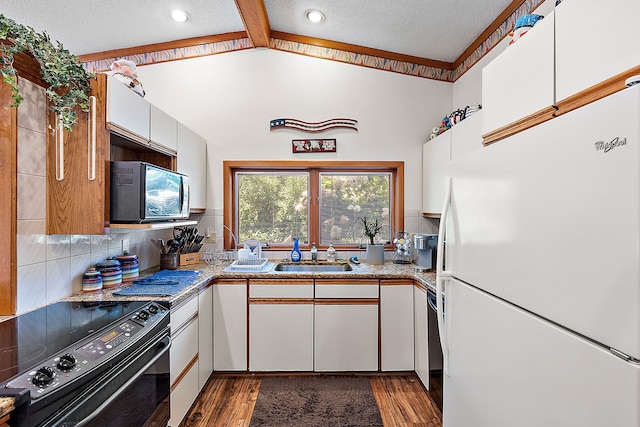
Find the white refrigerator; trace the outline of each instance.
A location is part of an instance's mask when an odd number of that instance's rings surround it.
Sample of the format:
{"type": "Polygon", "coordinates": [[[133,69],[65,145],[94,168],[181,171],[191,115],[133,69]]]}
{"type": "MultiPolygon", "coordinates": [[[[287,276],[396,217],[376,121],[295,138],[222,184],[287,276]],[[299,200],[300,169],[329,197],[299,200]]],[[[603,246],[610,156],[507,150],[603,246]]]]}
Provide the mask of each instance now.
{"type": "MultiPolygon", "coordinates": [[[[447,247],[439,250],[437,286],[444,289],[445,312],[438,315],[445,363],[443,409],[443,427],[564,427],[640,427],[640,84],[479,150],[450,163],[448,193],[443,210],[439,241],[447,247]]],[[[442,292],[437,296],[442,309],[442,292]]]]}

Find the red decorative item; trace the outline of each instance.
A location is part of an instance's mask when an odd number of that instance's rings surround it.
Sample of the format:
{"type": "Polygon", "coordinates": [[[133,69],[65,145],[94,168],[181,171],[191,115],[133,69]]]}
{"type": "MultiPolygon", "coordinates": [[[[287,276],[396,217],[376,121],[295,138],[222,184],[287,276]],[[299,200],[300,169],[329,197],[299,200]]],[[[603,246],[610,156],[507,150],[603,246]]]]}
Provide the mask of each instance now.
{"type": "Polygon", "coordinates": [[[305,140],[292,140],[292,152],[295,153],[318,152],[336,152],[336,145],[337,147],[336,139],[307,139],[305,140]]]}

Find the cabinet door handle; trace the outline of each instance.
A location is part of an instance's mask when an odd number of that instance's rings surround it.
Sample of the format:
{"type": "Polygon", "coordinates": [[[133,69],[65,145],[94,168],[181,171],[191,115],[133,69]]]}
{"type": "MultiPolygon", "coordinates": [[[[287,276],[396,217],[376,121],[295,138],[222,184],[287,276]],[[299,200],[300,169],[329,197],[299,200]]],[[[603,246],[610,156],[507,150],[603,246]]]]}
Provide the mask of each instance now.
{"type": "Polygon", "coordinates": [[[55,150],[56,164],[55,168],[56,174],[56,180],[60,181],[64,180],[64,128],[61,120],[56,116],[56,120],[57,128],[55,132],[55,145],[56,149],[55,150]]]}
{"type": "Polygon", "coordinates": [[[96,178],[96,143],[97,139],[96,116],[96,96],[89,96],[89,112],[88,135],[88,180],[93,182],[96,178]]]}

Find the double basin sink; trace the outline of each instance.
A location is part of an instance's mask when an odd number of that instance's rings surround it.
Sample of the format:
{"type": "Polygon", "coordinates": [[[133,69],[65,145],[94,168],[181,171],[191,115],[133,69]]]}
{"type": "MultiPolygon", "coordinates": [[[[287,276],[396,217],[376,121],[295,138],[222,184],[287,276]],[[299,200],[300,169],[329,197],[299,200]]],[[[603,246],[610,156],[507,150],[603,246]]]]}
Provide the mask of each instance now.
{"type": "Polygon", "coordinates": [[[306,262],[300,263],[292,263],[288,262],[286,263],[282,262],[277,264],[274,268],[274,271],[291,272],[343,272],[352,271],[352,268],[350,264],[332,263],[323,262],[311,263],[306,262]]]}

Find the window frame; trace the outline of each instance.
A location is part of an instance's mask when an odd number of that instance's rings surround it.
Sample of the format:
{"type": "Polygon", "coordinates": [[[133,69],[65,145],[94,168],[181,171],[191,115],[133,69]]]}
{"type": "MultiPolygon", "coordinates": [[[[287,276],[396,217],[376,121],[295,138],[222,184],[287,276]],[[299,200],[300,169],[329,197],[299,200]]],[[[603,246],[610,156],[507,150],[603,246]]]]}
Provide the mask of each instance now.
{"type": "MultiPolygon", "coordinates": [[[[235,173],[240,172],[309,172],[309,243],[300,245],[301,250],[308,250],[311,246],[311,242],[319,242],[320,235],[319,212],[319,179],[320,173],[377,173],[391,173],[391,198],[392,233],[404,229],[404,161],[304,161],[282,160],[246,160],[238,161],[224,160],[223,165],[223,232],[223,243],[225,250],[233,249],[233,238],[228,230],[232,230],[237,236],[237,217],[235,213],[236,199],[236,184],[235,173]]],[[[361,249],[361,245],[338,245],[341,250],[354,250],[361,249]]],[[[285,250],[286,246],[278,245],[264,250],[285,250]]],[[[391,242],[385,245],[385,249],[392,249],[393,245],[391,242]]],[[[318,245],[319,250],[327,249],[328,245],[318,245]]]]}

